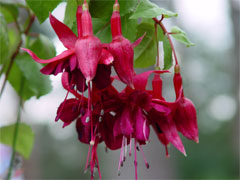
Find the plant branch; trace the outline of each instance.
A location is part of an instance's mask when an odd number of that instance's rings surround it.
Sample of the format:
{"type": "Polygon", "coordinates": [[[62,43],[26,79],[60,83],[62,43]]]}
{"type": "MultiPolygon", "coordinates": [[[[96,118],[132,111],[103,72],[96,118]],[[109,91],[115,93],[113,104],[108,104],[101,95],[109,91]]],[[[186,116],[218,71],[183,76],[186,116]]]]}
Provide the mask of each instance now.
{"type": "MultiPolygon", "coordinates": [[[[15,58],[18,54],[21,46],[22,44],[22,39],[20,39],[20,40],[15,51],[12,55],[10,59],[10,62],[6,71],[5,77],[0,91],[0,97],[2,96],[4,89],[6,85],[7,80],[11,69],[15,58]]],[[[31,15],[30,17],[30,21],[27,27],[26,28],[23,33],[27,36],[33,23],[35,19],[35,15],[31,15]]],[[[17,29],[21,37],[21,33],[20,28],[18,22],[15,22],[17,29]]]]}
{"type": "Polygon", "coordinates": [[[164,33],[168,38],[171,48],[173,52],[176,65],[178,64],[178,61],[175,49],[172,41],[170,35],[173,33],[169,33],[166,28],[163,24],[162,22],[164,18],[164,16],[163,14],[161,20],[156,19],[158,18],[153,18],[153,19],[155,22],[156,23],[160,26],[164,33]]]}
{"type": "Polygon", "coordinates": [[[10,180],[11,179],[14,163],[16,152],[16,148],[18,133],[20,121],[21,113],[21,106],[23,102],[23,99],[21,97],[23,90],[24,84],[24,80],[22,77],[21,80],[20,94],[19,98],[20,98],[18,111],[17,120],[15,126],[13,138],[12,151],[11,159],[9,169],[8,168],[7,180],[10,180]]]}
{"type": "Polygon", "coordinates": [[[110,21],[109,21],[104,25],[103,25],[101,29],[96,33],[96,36],[100,34],[106,27],[107,29],[107,27],[110,23],[110,21]]]}

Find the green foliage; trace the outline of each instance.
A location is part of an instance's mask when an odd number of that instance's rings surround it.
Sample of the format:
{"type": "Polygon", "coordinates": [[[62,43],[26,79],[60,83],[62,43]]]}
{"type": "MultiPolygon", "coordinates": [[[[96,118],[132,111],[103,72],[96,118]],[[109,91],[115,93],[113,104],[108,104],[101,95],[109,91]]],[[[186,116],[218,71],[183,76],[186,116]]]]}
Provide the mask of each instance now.
{"type": "MultiPolygon", "coordinates": [[[[34,134],[30,126],[27,125],[23,123],[20,123],[18,128],[18,133],[16,145],[16,151],[21,154],[24,158],[28,159],[31,153],[33,147],[34,139],[34,134]]],[[[5,126],[0,128],[0,142],[7,145],[12,146],[14,136],[14,132],[16,124],[12,124],[14,125],[5,126]]]]}
{"type": "Polygon", "coordinates": [[[13,4],[9,4],[0,2],[0,13],[4,16],[7,23],[15,22],[18,16],[18,10],[17,6],[13,4]]]}
{"type": "Polygon", "coordinates": [[[170,43],[167,36],[165,34],[163,41],[164,58],[164,69],[166,70],[170,68],[171,68],[172,64],[173,64],[172,59],[172,51],[170,43]]]}
{"type": "Polygon", "coordinates": [[[141,0],[136,9],[136,10],[130,18],[151,18],[156,17],[162,15],[167,18],[170,17],[177,16],[177,14],[173,12],[166,10],[162,8],[160,8],[155,4],[151,2],[148,0],[141,0]]]}
{"type": "Polygon", "coordinates": [[[67,4],[65,12],[64,20],[64,24],[66,24],[69,28],[73,29],[72,28],[74,24],[75,21],[76,23],[76,15],[77,5],[77,1],[73,0],[67,0],[67,4]]]}
{"type": "MultiPolygon", "coordinates": [[[[99,18],[108,18],[110,21],[111,14],[112,16],[113,5],[115,1],[116,0],[91,0],[90,3],[90,12],[92,17],[99,18]]],[[[138,0],[119,0],[120,8],[120,15],[123,16],[135,10],[135,8],[138,2],[138,0]]]]}
{"type": "Polygon", "coordinates": [[[49,14],[49,12],[52,12],[57,6],[60,2],[63,2],[60,0],[49,0],[51,1],[45,0],[26,0],[27,3],[29,7],[30,7],[37,17],[40,23],[42,23],[48,18],[49,14]]]}
{"type": "Polygon", "coordinates": [[[7,24],[5,20],[1,15],[0,17],[0,64],[3,64],[8,57],[8,49],[9,41],[7,29],[7,24]]]}
{"type": "MultiPolygon", "coordinates": [[[[142,41],[134,50],[134,56],[135,62],[134,66],[137,68],[145,68],[154,65],[156,61],[157,52],[157,48],[155,36],[154,24],[153,21],[145,20],[144,19],[142,23],[138,25],[137,30],[137,38],[141,36],[146,32],[146,34],[142,41]]],[[[161,29],[159,28],[158,27],[157,32],[158,41],[163,41],[163,33],[161,29]]]]}
{"type": "Polygon", "coordinates": [[[24,85],[23,90],[21,96],[25,101],[33,96],[36,96],[37,98],[50,92],[51,91],[51,87],[49,77],[42,74],[41,74],[40,70],[42,66],[33,61],[31,57],[27,54],[19,54],[14,60],[14,62],[11,70],[9,75],[9,79],[8,80],[13,87],[20,96],[20,90],[22,79],[23,77],[24,81],[24,85]]]}
{"type": "Polygon", "coordinates": [[[54,57],[56,55],[56,51],[54,46],[52,42],[45,36],[44,35],[40,35],[36,38],[34,38],[28,37],[28,42],[26,46],[26,47],[30,49],[39,57],[43,59],[48,59],[54,57]]]}
{"type": "Polygon", "coordinates": [[[175,33],[171,35],[178,41],[184,44],[188,47],[193,46],[195,46],[195,44],[191,42],[189,38],[188,38],[186,34],[183,30],[176,26],[174,26],[173,28],[172,26],[171,33],[175,33]]]}

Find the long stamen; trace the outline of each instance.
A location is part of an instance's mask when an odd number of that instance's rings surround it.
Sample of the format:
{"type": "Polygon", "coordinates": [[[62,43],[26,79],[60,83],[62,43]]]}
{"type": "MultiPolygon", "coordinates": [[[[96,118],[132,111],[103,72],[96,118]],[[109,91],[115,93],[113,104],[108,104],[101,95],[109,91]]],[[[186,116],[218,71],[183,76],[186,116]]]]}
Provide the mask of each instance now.
{"type": "Polygon", "coordinates": [[[168,152],[168,148],[166,144],[165,146],[166,156],[168,159],[170,156],[168,152]]]}
{"type": "Polygon", "coordinates": [[[134,139],[134,159],[135,173],[135,180],[137,180],[137,151],[136,153],[137,149],[136,144],[136,139],[134,139]]]}
{"type": "Polygon", "coordinates": [[[91,101],[91,84],[89,80],[88,82],[88,112],[91,125],[91,138],[90,145],[92,145],[93,147],[94,143],[93,128],[93,121],[92,116],[91,101]]]}
{"type": "Polygon", "coordinates": [[[146,118],[143,125],[143,134],[145,141],[147,141],[146,130],[146,118]]]}
{"type": "Polygon", "coordinates": [[[132,142],[131,134],[130,136],[130,140],[129,149],[129,156],[131,156],[131,152],[132,142]]]}
{"type": "Polygon", "coordinates": [[[123,150],[124,136],[122,140],[122,145],[120,155],[118,167],[118,176],[120,176],[120,169],[122,165],[122,158],[123,154],[123,150]]]}
{"type": "Polygon", "coordinates": [[[140,150],[142,154],[145,164],[147,169],[150,167],[148,162],[147,162],[146,158],[144,154],[144,152],[140,144],[139,143],[140,150]]]}
{"type": "Polygon", "coordinates": [[[125,137],[125,141],[124,150],[124,160],[123,158],[124,162],[126,160],[127,152],[127,137],[125,137]]]}
{"type": "Polygon", "coordinates": [[[89,165],[88,166],[89,162],[90,154],[91,149],[91,145],[89,145],[88,156],[87,154],[87,159],[84,171],[84,173],[86,173],[89,165]]]}
{"type": "Polygon", "coordinates": [[[100,170],[99,166],[100,168],[99,163],[98,157],[96,152],[96,157],[97,167],[99,175],[99,179],[101,180],[102,179],[100,170]]]}

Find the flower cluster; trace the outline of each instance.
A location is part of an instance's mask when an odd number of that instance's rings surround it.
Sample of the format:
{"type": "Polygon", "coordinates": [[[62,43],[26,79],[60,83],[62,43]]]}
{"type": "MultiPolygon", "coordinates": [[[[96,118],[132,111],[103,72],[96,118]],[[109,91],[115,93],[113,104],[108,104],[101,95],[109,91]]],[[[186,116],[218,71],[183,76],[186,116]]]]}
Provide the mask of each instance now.
{"type": "MultiPolygon", "coordinates": [[[[57,112],[56,121],[61,120],[64,128],[76,120],[76,129],[79,141],[90,145],[85,170],[90,169],[92,180],[94,177],[94,169],[97,168],[101,180],[97,151],[98,144],[104,142],[109,149],[114,150],[121,149],[118,171],[120,174],[120,169],[126,159],[127,149],[129,145],[129,156],[131,156],[133,145],[134,155],[135,175],[137,180],[137,161],[136,150],[140,150],[143,156],[142,146],[149,142],[150,126],[152,126],[160,141],[166,148],[166,154],[168,157],[168,152],[167,147],[169,143],[173,144],[179,151],[186,155],[184,147],[178,134],[180,131],[186,138],[198,142],[198,133],[196,111],[192,102],[184,96],[179,64],[175,64],[174,84],[176,99],[174,102],[167,102],[162,95],[162,80],[160,74],[170,72],[168,71],[153,70],[138,74],[134,73],[133,64],[134,48],[140,43],[144,36],[140,37],[136,42],[132,43],[122,35],[121,28],[121,20],[119,12],[119,3],[116,1],[113,7],[113,13],[111,19],[112,42],[108,44],[103,44],[93,33],[91,16],[88,9],[88,3],[84,1],[83,6],[79,6],[76,15],[77,19],[78,37],[65,25],[50,14],[50,22],[57,35],[67,50],[55,57],[48,60],[39,59],[31,50],[23,49],[30,54],[36,62],[48,64],[41,69],[42,73],[48,75],[62,73],[62,86],[67,90],[67,94],[64,100],[58,108],[57,112]],[[121,81],[127,85],[120,93],[112,84],[113,81],[121,81]],[[147,90],[146,87],[150,74],[155,74],[152,83],[152,90],[147,90]],[[111,76],[111,71],[112,65],[117,74],[116,78],[111,76]],[[74,98],[67,99],[69,93],[73,94],[74,98]],[[87,90],[87,96],[83,94],[87,90]]],[[[144,156],[145,163],[148,169],[149,165],[144,156]]]]}

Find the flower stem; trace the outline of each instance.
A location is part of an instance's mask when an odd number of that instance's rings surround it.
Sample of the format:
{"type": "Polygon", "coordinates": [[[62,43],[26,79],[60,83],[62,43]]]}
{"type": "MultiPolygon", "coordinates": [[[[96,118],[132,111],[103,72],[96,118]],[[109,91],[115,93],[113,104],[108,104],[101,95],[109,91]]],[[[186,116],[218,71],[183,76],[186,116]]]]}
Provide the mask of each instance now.
{"type": "Polygon", "coordinates": [[[169,33],[166,28],[163,24],[162,21],[164,18],[164,16],[162,16],[161,20],[156,19],[158,18],[153,18],[153,19],[157,25],[158,24],[160,26],[164,33],[168,38],[171,48],[173,52],[174,57],[176,65],[178,64],[178,61],[176,53],[172,40],[170,36],[172,33],[169,33]]]}
{"type": "Polygon", "coordinates": [[[19,126],[20,122],[21,110],[21,106],[23,102],[23,99],[21,97],[23,90],[24,84],[24,80],[22,77],[21,79],[20,95],[19,98],[20,98],[18,111],[17,120],[15,126],[13,138],[12,151],[11,159],[9,169],[8,168],[7,180],[10,180],[11,178],[13,168],[14,164],[15,157],[16,153],[16,146],[18,134],[19,126]]]}
{"type": "Polygon", "coordinates": [[[154,25],[155,27],[155,37],[157,48],[157,53],[156,66],[157,69],[160,70],[160,63],[159,50],[159,43],[157,35],[157,25],[156,21],[154,25]]]}

